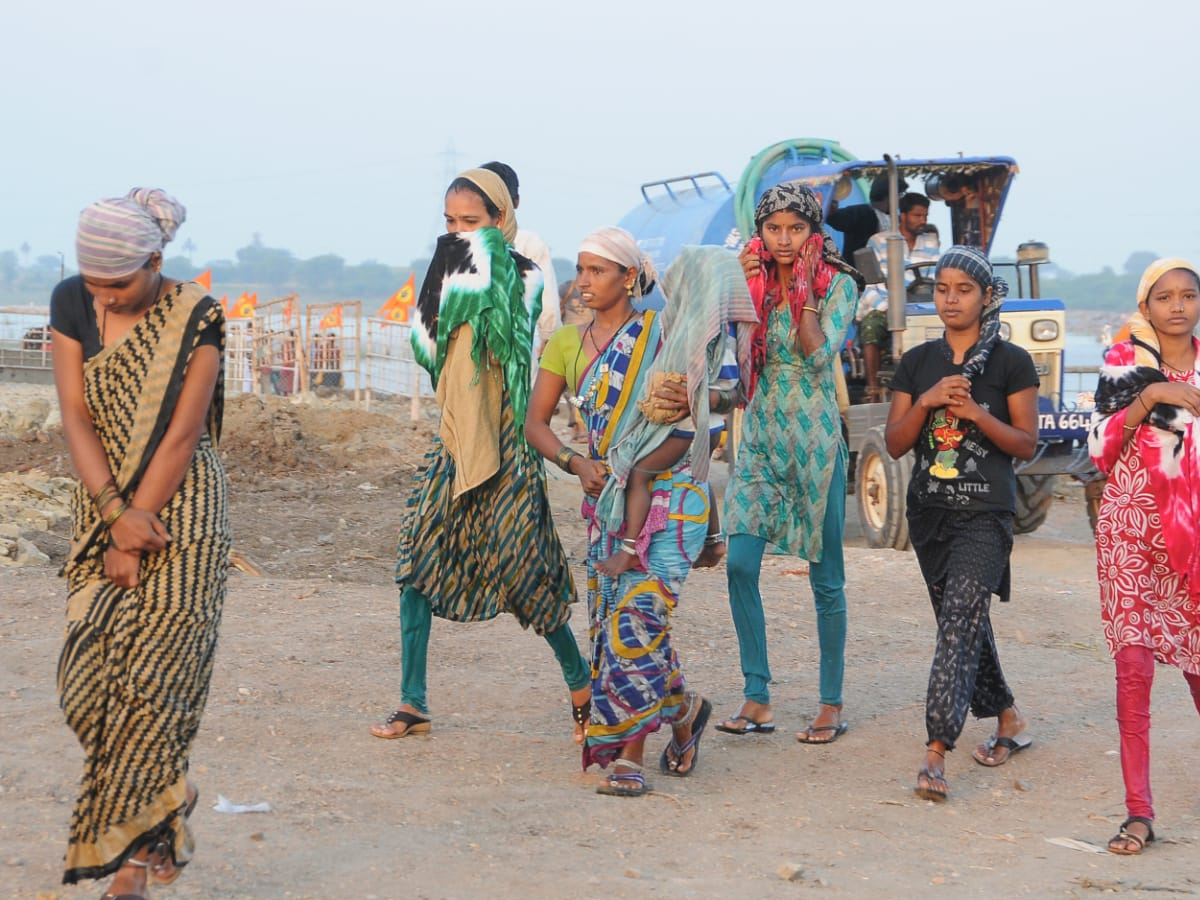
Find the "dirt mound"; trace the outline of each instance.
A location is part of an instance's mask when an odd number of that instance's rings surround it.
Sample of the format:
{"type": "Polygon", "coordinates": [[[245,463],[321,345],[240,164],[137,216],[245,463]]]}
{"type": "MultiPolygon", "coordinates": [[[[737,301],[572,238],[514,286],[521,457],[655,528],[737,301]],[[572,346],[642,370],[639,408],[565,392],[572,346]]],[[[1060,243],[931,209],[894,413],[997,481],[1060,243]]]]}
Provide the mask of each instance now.
{"type": "MultiPolygon", "coordinates": [[[[227,400],[220,451],[230,477],[233,523],[237,548],[268,574],[344,575],[350,579],[389,581],[401,502],[408,492],[414,472],[433,443],[437,411],[427,403],[418,422],[412,422],[408,400],[377,402],[369,413],[342,397],[285,398],[238,395],[227,400]]],[[[53,387],[19,385],[0,396],[0,523],[7,524],[0,536],[0,565],[59,565],[65,557],[70,528],[67,489],[74,470],[58,416],[53,387]]]]}
{"type": "Polygon", "coordinates": [[[370,413],[341,400],[312,398],[304,400],[240,395],[227,402],[221,448],[227,469],[234,478],[291,473],[317,474],[346,470],[374,471],[399,467],[418,462],[430,445],[435,425],[429,417],[415,423],[408,420],[407,405],[381,404],[370,413]]]}

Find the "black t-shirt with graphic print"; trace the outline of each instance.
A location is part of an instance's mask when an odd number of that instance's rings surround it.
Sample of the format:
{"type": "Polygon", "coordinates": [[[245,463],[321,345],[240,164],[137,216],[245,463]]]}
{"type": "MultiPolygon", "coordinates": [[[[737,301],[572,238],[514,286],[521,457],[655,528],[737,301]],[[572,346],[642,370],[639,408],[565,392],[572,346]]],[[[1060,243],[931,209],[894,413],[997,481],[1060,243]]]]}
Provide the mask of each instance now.
{"type": "MultiPolygon", "coordinates": [[[[916,511],[922,505],[970,511],[1015,511],[1016,484],[1012,457],[1002,452],[973,424],[947,415],[944,409],[930,412],[914,447],[915,462],[907,498],[908,510],[916,511]]],[[[972,383],[972,396],[976,403],[1002,422],[1009,424],[1008,396],[1040,384],[1034,364],[1027,350],[1002,340],[993,348],[984,371],[972,383]]],[[[943,338],[914,347],[903,355],[890,389],[911,395],[913,402],[944,377],[962,373],[962,364],[954,364],[952,351],[943,338]]]]}

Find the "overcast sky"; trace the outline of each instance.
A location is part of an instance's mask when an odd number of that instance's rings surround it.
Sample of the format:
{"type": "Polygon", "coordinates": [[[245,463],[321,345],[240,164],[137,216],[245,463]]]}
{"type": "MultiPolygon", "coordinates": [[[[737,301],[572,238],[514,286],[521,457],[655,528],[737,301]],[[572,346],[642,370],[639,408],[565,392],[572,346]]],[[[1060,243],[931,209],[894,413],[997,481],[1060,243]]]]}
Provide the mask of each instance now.
{"type": "Polygon", "coordinates": [[[859,157],[1005,154],[1020,164],[994,249],[1009,256],[1023,239],[1043,239],[1059,265],[1076,272],[1120,269],[1132,250],[1200,259],[1195,165],[1200,147],[1200,5],[1193,0],[1117,2],[829,2],[751,3],[680,0],[383,2],[127,1],[118,5],[50,2],[13,4],[0,17],[0,90],[4,163],[0,183],[0,251],[29,244],[31,257],[63,251],[72,265],[74,227],[81,207],[136,185],[162,187],[188,205],[188,220],[167,255],[193,240],[195,262],[231,257],[254,236],[305,258],[325,253],[401,265],[425,254],[441,226],[441,199],[449,174],[491,158],[508,161],[522,177],[521,223],[544,236],[557,256],[571,258],[580,238],[595,227],[616,222],[639,201],[642,181],[717,168],[733,183],[754,153],[786,137],[830,137],[859,157]]]}

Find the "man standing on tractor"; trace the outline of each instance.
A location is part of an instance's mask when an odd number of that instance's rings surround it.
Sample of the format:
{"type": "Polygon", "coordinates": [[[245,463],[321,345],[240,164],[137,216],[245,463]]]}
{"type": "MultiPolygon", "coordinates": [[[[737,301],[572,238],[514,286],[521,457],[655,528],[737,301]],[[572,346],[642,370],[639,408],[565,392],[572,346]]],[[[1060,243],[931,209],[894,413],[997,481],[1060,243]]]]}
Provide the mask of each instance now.
{"type": "MultiPolygon", "coordinates": [[[[864,292],[858,306],[858,328],[865,366],[868,402],[882,402],[884,398],[878,382],[881,354],[890,341],[886,312],[888,307],[887,282],[887,228],[871,236],[867,244],[878,259],[884,280],[881,284],[871,285],[864,292]]],[[[908,191],[899,200],[898,230],[904,238],[904,265],[922,262],[936,263],[940,253],[940,241],[936,230],[927,224],[931,200],[926,195],[908,191]]],[[[913,271],[905,271],[905,284],[912,285],[915,277],[913,271]]]]}

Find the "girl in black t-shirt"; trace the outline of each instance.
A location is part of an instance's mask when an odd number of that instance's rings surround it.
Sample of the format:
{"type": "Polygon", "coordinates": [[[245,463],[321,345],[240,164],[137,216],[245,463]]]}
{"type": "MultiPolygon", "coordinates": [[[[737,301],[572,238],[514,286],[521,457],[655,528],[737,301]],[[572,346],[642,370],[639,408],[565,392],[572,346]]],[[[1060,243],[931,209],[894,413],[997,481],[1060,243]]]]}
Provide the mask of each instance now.
{"type": "Polygon", "coordinates": [[[991,594],[1007,599],[1015,491],[1013,458],[1032,459],[1036,449],[1038,376],[1028,352],[999,339],[999,313],[1007,287],[980,250],[956,245],[940,258],[935,279],[935,303],[946,330],[943,337],[913,348],[903,356],[892,385],[893,397],[886,430],[887,449],[895,459],[913,449],[915,460],[907,501],[910,536],[928,588],[938,626],[937,646],[928,684],[926,707],[927,749],[915,791],[924,798],[941,802],[949,795],[943,760],[961,733],[969,707],[978,718],[998,717],[996,732],[973,752],[978,763],[996,767],[1030,743],[999,664],[989,614],[991,594]]]}

